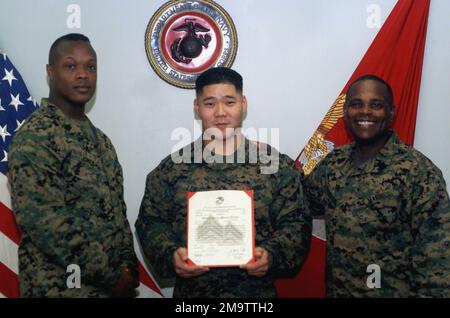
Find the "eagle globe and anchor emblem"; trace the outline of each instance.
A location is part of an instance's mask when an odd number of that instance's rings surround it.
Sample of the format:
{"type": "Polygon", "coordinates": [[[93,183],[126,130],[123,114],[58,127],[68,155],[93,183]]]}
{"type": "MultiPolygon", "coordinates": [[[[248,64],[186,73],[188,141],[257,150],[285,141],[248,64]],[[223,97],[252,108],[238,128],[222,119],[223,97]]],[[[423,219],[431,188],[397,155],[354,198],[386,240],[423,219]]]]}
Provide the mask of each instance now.
{"type": "Polygon", "coordinates": [[[222,196],[218,196],[216,199],[216,205],[220,205],[224,203],[224,197],[222,196]]]}
{"type": "Polygon", "coordinates": [[[199,24],[195,23],[195,19],[186,19],[184,24],[174,29],[174,31],[180,32],[181,31],[187,31],[187,36],[180,38],[176,39],[171,46],[171,52],[172,58],[176,61],[181,63],[188,64],[192,61],[193,58],[197,58],[201,53],[204,48],[208,48],[208,45],[211,40],[211,36],[209,34],[203,35],[197,35],[197,32],[207,32],[211,29],[206,28],[199,24]]]}
{"type": "Polygon", "coordinates": [[[235,26],[229,15],[222,7],[210,0],[174,0],[166,3],[157,10],[151,19],[147,27],[145,39],[146,53],[151,66],[160,78],[173,85],[182,88],[194,88],[196,79],[198,75],[209,68],[221,66],[230,67],[233,63],[236,55],[238,42],[235,26]]]}

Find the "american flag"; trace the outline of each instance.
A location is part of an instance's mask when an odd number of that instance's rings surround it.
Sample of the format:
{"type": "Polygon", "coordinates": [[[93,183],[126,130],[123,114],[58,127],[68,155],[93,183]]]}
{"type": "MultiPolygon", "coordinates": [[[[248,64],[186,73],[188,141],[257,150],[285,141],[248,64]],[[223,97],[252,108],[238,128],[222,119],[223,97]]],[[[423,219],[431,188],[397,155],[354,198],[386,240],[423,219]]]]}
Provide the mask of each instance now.
{"type": "Polygon", "coordinates": [[[8,190],[6,172],[7,174],[8,153],[9,145],[14,135],[23,124],[29,115],[38,108],[38,104],[30,94],[21,76],[9,59],[8,56],[0,51],[0,297],[19,297],[18,282],[18,246],[20,239],[20,233],[17,228],[11,208],[10,196],[8,190]]]}
{"type": "MultiPolygon", "coordinates": [[[[18,276],[18,247],[20,240],[20,232],[17,228],[11,206],[10,195],[7,184],[7,163],[9,145],[14,135],[23,124],[30,114],[36,110],[39,106],[34,98],[30,95],[26,86],[21,76],[17,70],[13,65],[7,55],[0,51],[0,298],[14,298],[19,297],[18,276]]],[[[141,261],[139,261],[139,272],[140,278],[139,297],[164,297],[160,289],[141,261]]]]}

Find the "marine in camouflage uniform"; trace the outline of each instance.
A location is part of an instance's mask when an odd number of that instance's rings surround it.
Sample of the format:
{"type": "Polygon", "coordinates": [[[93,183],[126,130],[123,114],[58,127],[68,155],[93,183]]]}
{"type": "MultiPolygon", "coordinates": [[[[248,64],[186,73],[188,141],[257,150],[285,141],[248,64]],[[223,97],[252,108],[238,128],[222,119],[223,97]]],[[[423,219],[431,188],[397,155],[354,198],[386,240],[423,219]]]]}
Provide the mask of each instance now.
{"type": "Polygon", "coordinates": [[[136,229],[144,252],[155,270],[163,277],[176,276],[174,297],[276,297],[276,292],[273,282],[276,275],[290,273],[299,268],[307,253],[311,232],[311,221],[308,209],[305,205],[300,180],[301,176],[291,159],[266,145],[256,144],[245,139],[240,130],[247,107],[246,98],[243,94],[243,78],[236,71],[222,67],[206,70],[196,79],[196,97],[193,107],[202,124],[202,136],[198,140],[163,160],[147,177],[145,192],[136,224],[136,229]],[[187,207],[187,192],[214,190],[254,190],[254,211],[255,237],[254,262],[237,267],[219,268],[209,268],[188,265],[186,229],[187,207]]]}
{"type": "MultiPolygon", "coordinates": [[[[356,147],[354,143],[336,149],[327,156],[304,181],[305,192],[313,215],[325,215],[327,236],[327,296],[332,297],[450,297],[450,205],[445,182],[441,172],[431,161],[418,151],[401,142],[394,132],[387,130],[388,140],[375,155],[359,165],[355,164],[356,147]],[[371,288],[375,278],[373,268],[367,268],[372,264],[378,265],[381,273],[380,288],[371,288]]],[[[361,120],[376,120],[376,116],[368,111],[360,116],[361,120]]],[[[351,123],[347,117],[346,123],[348,128],[351,123]]],[[[358,82],[372,80],[366,78],[358,82]]]]}
{"type": "Polygon", "coordinates": [[[96,55],[87,37],[80,34],[68,34],[57,39],[51,46],[47,68],[50,87],[49,99],[43,99],[40,109],[32,114],[15,136],[10,146],[8,179],[11,186],[12,208],[22,235],[19,247],[19,273],[20,293],[22,297],[132,297],[137,283],[137,265],[132,236],[126,216],[126,208],[123,198],[123,183],[122,170],[111,142],[100,130],[94,127],[85,114],[85,103],[94,95],[96,84],[96,55]],[[81,279],[78,285],[77,275],[81,279]]]}
{"type": "Polygon", "coordinates": [[[108,297],[112,288],[119,278],[121,265],[137,270],[132,236],[126,216],[126,208],[123,198],[122,171],[113,146],[107,136],[94,126],[88,120],[84,122],[68,118],[55,106],[43,99],[40,109],[34,113],[15,136],[10,147],[8,176],[11,186],[12,206],[18,226],[22,232],[22,239],[19,248],[19,269],[20,291],[22,297],[108,297]],[[68,289],[66,282],[70,274],[65,271],[70,264],[77,264],[81,270],[81,288],[68,289]]]}
{"type": "Polygon", "coordinates": [[[310,199],[310,207],[313,214],[318,215],[326,213],[327,247],[327,277],[328,295],[334,297],[355,297],[370,296],[387,297],[432,296],[450,297],[450,207],[445,183],[439,169],[421,153],[400,142],[395,133],[376,157],[365,165],[355,169],[351,161],[351,154],[354,150],[354,145],[347,145],[335,150],[324,159],[305,180],[305,191],[310,199]],[[370,274],[366,270],[369,264],[377,264],[381,269],[381,288],[369,289],[365,283],[370,274]]]}
{"type": "Polygon", "coordinates": [[[246,140],[246,152],[237,151],[234,155],[217,161],[225,163],[212,162],[208,157],[200,163],[195,163],[195,152],[203,146],[194,147],[194,143],[179,151],[181,157],[186,150],[191,156],[190,163],[174,163],[172,156],[168,156],[147,177],[145,193],[136,225],[136,229],[144,252],[155,269],[162,277],[175,277],[172,261],[172,254],[179,246],[186,246],[186,236],[187,192],[221,190],[243,190],[252,189],[254,193],[255,244],[270,252],[273,260],[268,274],[261,278],[248,275],[247,271],[237,268],[212,268],[203,275],[193,278],[182,278],[177,276],[174,291],[174,297],[277,297],[273,282],[278,273],[297,270],[306,256],[309,246],[311,231],[311,221],[308,210],[304,203],[299,170],[295,169],[293,160],[283,154],[279,154],[278,172],[271,174],[261,174],[261,167],[267,167],[270,159],[278,156],[273,156],[274,149],[269,147],[267,153],[271,156],[251,164],[248,158],[256,158],[249,153],[256,148],[254,143],[246,140]]]}

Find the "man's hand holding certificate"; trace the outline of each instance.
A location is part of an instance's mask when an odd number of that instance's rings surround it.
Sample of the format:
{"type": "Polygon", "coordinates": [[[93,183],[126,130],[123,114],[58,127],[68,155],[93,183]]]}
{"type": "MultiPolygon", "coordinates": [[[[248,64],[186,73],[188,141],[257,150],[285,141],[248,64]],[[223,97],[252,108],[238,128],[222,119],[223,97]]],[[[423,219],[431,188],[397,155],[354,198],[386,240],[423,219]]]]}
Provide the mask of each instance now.
{"type": "Polygon", "coordinates": [[[207,267],[199,266],[195,266],[188,264],[187,248],[178,248],[173,254],[172,262],[173,262],[174,269],[177,275],[184,278],[190,278],[195,277],[201,275],[210,269],[207,267]]]}
{"type": "Polygon", "coordinates": [[[249,275],[253,276],[262,277],[267,274],[269,268],[272,261],[272,257],[270,253],[265,249],[260,247],[256,247],[255,250],[255,262],[250,263],[246,264],[240,266],[241,269],[243,269],[247,270],[249,275]]]}

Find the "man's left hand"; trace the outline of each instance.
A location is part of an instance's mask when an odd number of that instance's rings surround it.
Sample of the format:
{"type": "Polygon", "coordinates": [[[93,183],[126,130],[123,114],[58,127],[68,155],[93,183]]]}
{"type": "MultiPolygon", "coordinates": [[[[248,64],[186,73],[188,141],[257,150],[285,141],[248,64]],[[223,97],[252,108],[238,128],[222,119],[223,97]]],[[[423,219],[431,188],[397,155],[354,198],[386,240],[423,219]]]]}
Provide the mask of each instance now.
{"type": "Polygon", "coordinates": [[[247,270],[249,275],[258,277],[262,277],[266,275],[269,269],[269,265],[271,262],[271,254],[265,249],[260,247],[256,247],[255,250],[255,262],[250,264],[241,265],[240,267],[241,269],[245,269],[247,270]]]}

